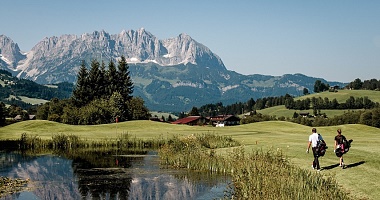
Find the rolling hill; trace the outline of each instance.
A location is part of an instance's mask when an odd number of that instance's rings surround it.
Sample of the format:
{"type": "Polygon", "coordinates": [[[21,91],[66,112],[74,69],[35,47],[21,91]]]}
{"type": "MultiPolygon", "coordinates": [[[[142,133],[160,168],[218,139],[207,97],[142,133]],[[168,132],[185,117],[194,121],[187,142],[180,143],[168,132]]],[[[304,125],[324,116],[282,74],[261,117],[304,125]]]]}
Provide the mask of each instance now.
{"type": "MultiPolygon", "coordinates": [[[[352,96],[355,98],[360,97],[367,97],[374,102],[380,103],[380,91],[368,90],[338,90],[338,92],[330,92],[326,91],[321,93],[316,93],[298,97],[295,98],[295,100],[303,100],[303,99],[316,97],[317,98],[321,97],[323,100],[326,96],[330,101],[336,98],[339,103],[343,103],[352,96]]],[[[276,106],[256,111],[262,114],[273,116],[278,116],[276,117],[282,116],[292,118],[295,111],[296,112],[306,112],[313,113],[312,109],[303,111],[297,110],[292,110],[286,109],[284,105],[279,105],[281,106],[276,106]]],[[[326,114],[329,118],[337,115],[341,115],[349,110],[321,110],[321,112],[326,114]]]]}

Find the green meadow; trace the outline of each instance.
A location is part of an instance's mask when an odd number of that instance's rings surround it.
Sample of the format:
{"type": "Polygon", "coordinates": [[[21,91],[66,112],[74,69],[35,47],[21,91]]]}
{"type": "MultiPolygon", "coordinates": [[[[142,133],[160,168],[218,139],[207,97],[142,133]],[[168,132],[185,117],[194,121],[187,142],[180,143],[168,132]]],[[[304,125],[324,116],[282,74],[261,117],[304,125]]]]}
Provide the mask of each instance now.
{"type": "MultiPolygon", "coordinates": [[[[313,109],[305,110],[292,110],[286,109],[284,105],[279,105],[281,106],[276,106],[268,108],[261,110],[257,110],[257,112],[265,115],[274,116],[278,117],[283,116],[286,118],[293,118],[294,111],[295,112],[299,113],[302,112],[307,112],[311,115],[313,115],[313,109]]],[[[346,112],[348,112],[348,110],[323,110],[322,108],[321,113],[325,113],[327,116],[328,117],[332,117],[342,115],[346,112]]],[[[360,110],[358,109],[357,109],[355,110],[360,110]]]]}
{"type": "MultiPolygon", "coordinates": [[[[329,92],[327,91],[319,93],[311,94],[295,98],[295,100],[302,100],[307,98],[312,99],[313,97],[317,98],[321,98],[323,99],[327,97],[331,102],[335,98],[339,103],[343,103],[352,96],[355,98],[360,97],[368,97],[371,101],[376,102],[380,102],[380,91],[366,90],[338,90],[338,92],[329,92]]],[[[256,111],[259,113],[272,116],[276,116],[278,117],[283,116],[287,118],[292,118],[295,111],[298,113],[303,112],[309,112],[313,116],[313,109],[305,110],[302,111],[298,110],[292,110],[286,109],[284,105],[279,105],[281,106],[276,106],[256,111]]],[[[323,110],[322,108],[321,113],[325,113],[328,117],[332,117],[343,114],[349,110],[323,110]]]]}
{"type": "Polygon", "coordinates": [[[326,97],[332,100],[336,98],[339,103],[343,103],[344,102],[352,96],[356,98],[359,97],[363,97],[367,96],[370,99],[375,102],[380,102],[380,94],[379,96],[380,91],[370,90],[339,90],[336,92],[332,92],[326,91],[324,92],[311,94],[303,96],[296,98],[296,100],[298,99],[302,100],[303,99],[316,97],[317,98],[321,97],[323,99],[326,97]]]}
{"type": "Polygon", "coordinates": [[[13,98],[16,98],[14,99],[18,98],[22,101],[26,103],[32,104],[33,105],[37,105],[42,104],[48,102],[48,100],[39,99],[35,98],[31,98],[24,96],[19,96],[17,97],[13,95],[9,95],[11,96],[7,99],[10,100],[13,98]]]}
{"type": "MultiPolygon", "coordinates": [[[[35,120],[31,121],[24,121],[0,128],[0,140],[15,139],[19,139],[22,133],[36,135],[42,139],[51,139],[54,134],[73,134],[85,139],[97,141],[102,140],[111,140],[115,139],[122,134],[129,134],[140,139],[169,138],[175,135],[183,136],[187,136],[191,134],[205,134],[210,133],[218,135],[230,136],[234,139],[241,143],[247,152],[259,149],[269,149],[280,150],[289,159],[291,163],[301,168],[312,171],[311,166],[313,158],[312,153],[307,154],[306,150],[308,137],[311,132],[311,127],[283,121],[274,121],[255,123],[230,127],[191,126],[183,125],[175,125],[157,122],[143,120],[101,125],[85,126],[75,126],[40,120],[35,120]]],[[[334,177],[342,188],[350,194],[355,199],[377,199],[380,195],[380,183],[376,180],[380,175],[380,130],[377,128],[355,124],[357,125],[347,125],[323,127],[317,127],[317,131],[323,136],[329,147],[325,156],[320,159],[321,167],[325,168],[320,172],[323,176],[330,177],[334,177]],[[345,170],[338,167],[339,160],[333,152],[334,137],[338,128],[342,129],[344,135],[349,139],[353,139],[352,147],[348,153],[344,155],[344,160],[347,167],[345,170]]],[[[218,149],[217,153],[222,155],[232,151],[231,147],[230,148],[218,149]]]]}

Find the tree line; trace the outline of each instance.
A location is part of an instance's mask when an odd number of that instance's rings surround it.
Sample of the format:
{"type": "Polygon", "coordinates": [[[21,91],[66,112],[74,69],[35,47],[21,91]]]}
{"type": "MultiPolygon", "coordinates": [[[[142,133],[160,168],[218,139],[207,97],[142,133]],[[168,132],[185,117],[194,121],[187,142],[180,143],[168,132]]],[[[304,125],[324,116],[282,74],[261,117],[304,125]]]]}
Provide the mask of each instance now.
{"type": "Polygon", "coordinates": [[[333,100],[329,100],[328,96],[322,99],[322,97],[316,97],[308,98],[301,100],[295,100],[292,98],[288,98],[284,105],[288,109],[301,110],[316,109],[314,110],[327,109],[369,109],[380,106],[379,105],[379,104],[380,103],[371,101],[367,96],[363,97],[358,97],[356,98],[352,96],[351,96],[343,103],[339,103],[335,97],[333,100]]]}
{"type": "MultiPolygon", "coordinates": [[[[358,97],[356,98],[352,96],[343,103],[339,103],[337,99],[329,100],[326,96],[324,99],[315,97],[309,98],[302,100],[294,100],[293,96],[288,94],[278,97],[270,97],[258,98],[256,101],[252,98],[245,102],[237,102],[226,106],[221,102],[212,104],[208,104],[198,107],[193,107],[189,113],[179,113],[179,119],[191,115],[213,116],[230,114],[236,115],[250,112],[284,104],[287,109],[302,110],[306,110],[313,109],[315,116],[319,114],[321,109],[371,109],[379,106],[379,103],[371,101],[368,97],[358,97]]],[[[356,79],[344,88],[350,88],[354,85],[356,86],[351,89],[369,89],[380,88],[380,82],[375,79],[367,80],[362,83],[360,79],[356,79]]],[[[329,84],[324,83],[320,80],[316,80],[313,88],[315,93],[332,90],[329,84]]],[[[306,87],[303,91],[304,95],[310,94],[306,87]]]]}
{"type": "Polygon", "coordinates": [[[312,118],[304,117],[300,115],[295,113],[292,118],[286,118],[283,116],[278,117],[266,115],[253,111],[250,115],[246,116],[241,120],[241,124],[245,124],[264,121],[274,121],[278,120],[283,121],[287,121],[304,125],[316,127],[321,126],[333,126],[347,124],[361,124],[378,128],[380,128],[380,107],[375,108],[366,110],[348,111],[341,115],[336,116],[329,118],[323,115],[319,115],[312,118]]]}
{"type": "Polygon", "coordinates": [[[380,80],[374,79],[367,80],[361,81],[362,80],[358,78],[348,84],[345,88],[349,89],[360,90],[360,89],[367,90],[375,90],[379,91],[380,89],[380,80]]]}
{"type": "Polygon", "coordinates": [[[322,115],[317,116],[314,118],[309,118],[300,116],[294,117],[291,119],[289,119],[289,121],[309,126],[330,126],[348,124],[361,124],[378,128],[380,128],[380,108],[376,106],[376,108],[366,110],[348,111],[341,115],[328,118],[322,115]]]}
{"type": "Polygon", "coordinates": [[[210,116],[225,115],[230,114],[235,115],[242,114],[275,106],[284,105],[288,99],[293,99],[292,95],[286,94],[287,95],[276,97],[266,97],[257,99],[256,101],[252,98],[245,102],[239,102],[232,104],[224,106],[222,102],[211,104],[207,104],[202,106],[198,108],[194,106],[189,113],[180,113],[178,118],[182,118],[188,116],[210,116]]]}

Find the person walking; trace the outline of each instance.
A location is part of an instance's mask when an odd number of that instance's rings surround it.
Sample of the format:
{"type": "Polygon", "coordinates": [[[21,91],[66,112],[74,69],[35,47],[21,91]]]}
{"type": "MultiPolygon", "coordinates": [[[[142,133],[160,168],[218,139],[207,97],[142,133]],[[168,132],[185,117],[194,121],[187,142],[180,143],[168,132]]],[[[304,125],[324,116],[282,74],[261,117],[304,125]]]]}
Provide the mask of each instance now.
{"type": "Polygon", "coordinates": [[[334,152],[339,158],[339,166],[342,167],[343,170],[344,168],[343,154],[345,153],[345,149],[346,147],[344,146],[347,142],[346,138],[342,133],[341,129],[337,129],[337,134],[334,139],[335,141],[334,148],[334,152]]]}
{"type": "Polygon", "coordinates": [[[311,146],[312,148],[314,158],[312,166],[313,169],[317,169],[318,171],[322,170],[320,169],[319,158],[318,143],[321,142],[325,143],[322,136],[319,134],[317,132],[316,128],[312,128],[312,134],[309,136],[308,145],[306,152],[309,153],[309,150],[311,146]]]}

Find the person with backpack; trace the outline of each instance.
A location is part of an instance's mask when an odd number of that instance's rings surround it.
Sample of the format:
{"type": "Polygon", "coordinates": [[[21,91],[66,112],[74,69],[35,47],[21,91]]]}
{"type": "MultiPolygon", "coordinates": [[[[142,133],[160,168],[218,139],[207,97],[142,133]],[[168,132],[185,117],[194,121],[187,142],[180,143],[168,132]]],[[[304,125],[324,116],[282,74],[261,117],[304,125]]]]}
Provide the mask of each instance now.
{"type": "Polygon", "coordinates": [[[308,145],[306,152],[309,153],[309,150],[311,146],[312,148],[314,158],[312,166],[313,169],[318,169],[316,170],[320,171],[319,156],[320,156],[319,149],[321,143],[326,144],[324,140],[323,139],[322,135],[318,134],[316,128],[312,128],[312,134],[309,136],[308,145]]]}
{"type": "Polygon", "coordinates": [[[343,170],[344,168],[343,154],[347,152],[350,146],[350,142],[347,141],[346,138],[342,133],[341,129],[337,129],[337,134],[334,139],[335,140],[334,149],[334,153],[340,158],[339,161],[339,166],[342,167],[343,170]]]}

